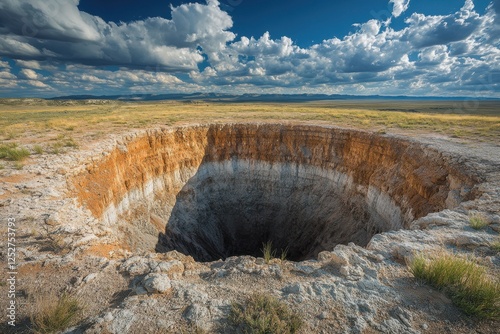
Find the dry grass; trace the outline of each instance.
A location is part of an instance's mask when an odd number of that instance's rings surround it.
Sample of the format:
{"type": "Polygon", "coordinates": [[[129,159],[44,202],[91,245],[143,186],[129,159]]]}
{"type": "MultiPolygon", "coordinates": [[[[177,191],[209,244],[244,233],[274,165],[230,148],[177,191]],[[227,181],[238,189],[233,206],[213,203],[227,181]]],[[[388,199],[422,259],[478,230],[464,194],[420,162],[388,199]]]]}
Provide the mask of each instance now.
{"type": "Polygon", "coordinates": [[[500,280],[498,278],[492,278],[487,272],[486,268],[477,264],[473,259],[467,258],[462,258],[453,254],[444,252],[427,258],[423,255],[417,255],[410,261],[408,265],[411,272],[416,278],[426,282],[437,288],[442,290],[449,295],[455,305],[467,314],[483,318],[500,319],[500,280]]]}
{"type": "Polygon", "coordinates": [[[288,255],[289,247],[287,246],[286,248],[281,250],[280,260],[282,261],[282,262],[286,260],[288,255]]]}
{"type": "Polygon", "coordinates": [[[29,157],[30,153],[27,149],[23,148],[18,148],[16,143],[12,143],[4,145],[0,145],[0,159],[4,159],[17,162],[20,162],[29,157]]]}
{"type": "Polygon", "coordinates": [[[57,300],[52,300],[44,298],[39,298],[36,302],[36,312],[32,317],[31,321],[33,325],[33,331],[40,334],[57,333],[67,328],[72,325],[78,314],[82,309],[78,300],[74,297],[64,294],[57,300]]]}
{"type": "Polygon", "coordinates": [[[72,148],[78,148],[79,145],[76,142],[72,137],[69,137],[63,134],[61,134],[52,140],[56,141],[52,143],[48,146],[47,152],[53,154],[57,154],[64,153],[67,149],[72,148]]]}
{"type": "Polygon", "coordinates": [[[268,241],[265,243],[263,243],[263,248],[260,250],[262,251],[264,260],[266,264],[270,264],[269,263],[276,255],[276,250],[273,250],[272,245],[272,241],[268,241]]]}
{"type": "Polygon", "coordinates": [[[7,141],[15,140],[33,144],[48,142],[57,134],[66,136],[69,132],[78,142],[84,142],[79,139],[99,139],[106,133],[151,126],[180,124],[187,122],[213,122],[267,120],[311,121],[349,127],[368,129],[379,132],[434,133],[455,137],[483,141],[498,142],[500,135],[500,119],[498,102],[479,102],[472,110],[462,108],[460,102],[410,102],[406,101],[380,102],[337,101],[306,103],[204,103],[200,102],[192,103],[170,101],[158,102],[124,102],[112,101],[106,104],[87,104],[82,101],[43,101],[30,105],[19,100],[7,102],[0,99],[0,135],[7,141]]]}
{"type": "Polygon", "coordinates": [[[251,334],[290,334],[297,333],[303,325],[303,320],[296,314],[289,309],[287,305],[270,296],[259,294],[254,294],[247,299],[243,304],[235,303],[232,304],[229,318],[229,322],[244,333],[251,334]]]}
{"type": "Polygon", "coordinates": [[[496,237],[498,238],[494,241],[490,243],[490,248],[495,251],[500,253],[500,237],[496,237]]]}
{"type": "Polygon", "coordinates": [[[469,217],[469,224],[473,229],[478,230],[482,229],[487,226],[489,225],[489,221],[487,217],[486,218],[483,214],[477,213],[475,214],[471,214],[469,217]]]}
{"type": "Polygon", "coordinates": [[[33,148],[34,152],[39,155],[42,154],[43,154],[44,151],[42,146],[40,145],[35,145],[33,148]]]}

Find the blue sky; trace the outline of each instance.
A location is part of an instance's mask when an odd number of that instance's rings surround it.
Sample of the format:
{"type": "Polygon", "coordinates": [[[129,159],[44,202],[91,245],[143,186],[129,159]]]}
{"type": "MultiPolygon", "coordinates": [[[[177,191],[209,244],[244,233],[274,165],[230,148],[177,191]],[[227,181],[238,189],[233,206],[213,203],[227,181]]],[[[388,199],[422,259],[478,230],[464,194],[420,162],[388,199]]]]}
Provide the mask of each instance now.
{"type": "Polygon", "coordinates": [[[76,94],[115,94],[216,92],[239,93],[324,93],[329,94],[500,97],[500,0],[371,0],[326,1],[294,0],[201,0],[195,3],[186,1],[132,0],[0,0],[0,96],[38,96],[45,97],[76,94]]]}

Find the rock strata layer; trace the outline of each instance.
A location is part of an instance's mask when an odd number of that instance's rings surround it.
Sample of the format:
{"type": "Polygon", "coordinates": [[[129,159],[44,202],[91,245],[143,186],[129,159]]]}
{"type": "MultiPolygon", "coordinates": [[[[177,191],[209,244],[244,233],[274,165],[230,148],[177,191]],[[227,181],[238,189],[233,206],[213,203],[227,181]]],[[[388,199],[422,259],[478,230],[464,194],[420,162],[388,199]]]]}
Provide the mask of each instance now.
{"type": "Polygon", "coordinates": [[[474,185],[481,181],[467,173],[441,153],[421,143],[397,137],[323,126],[268,124],[244,124],[203,125],[149,130],[144,135],[127,138],[101,159],[70,180],[79,202],[90,210],[94,216],[112,229],[124,226],[130,230],[123,242],[134,243],[143,248],[167,251],[175,249],[202,261],[210,261],[235,255],[260,255],[263,242],[272,241],[274,250],[288,249],[288,258],[298,260],[312,258],[322,251],[333,249],[335,245],[352,242],[365,246],[373,235],[385,231],[407,228],[413,220],[457,205],[474,197],[474,185]]]}

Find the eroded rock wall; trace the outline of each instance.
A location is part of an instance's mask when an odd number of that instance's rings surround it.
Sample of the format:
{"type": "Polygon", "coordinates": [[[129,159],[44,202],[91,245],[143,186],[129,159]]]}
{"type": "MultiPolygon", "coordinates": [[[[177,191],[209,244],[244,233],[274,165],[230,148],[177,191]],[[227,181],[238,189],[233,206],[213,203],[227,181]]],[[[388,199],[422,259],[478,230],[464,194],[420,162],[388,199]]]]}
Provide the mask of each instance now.
{"type": "MultiPolygon", "coordinates": [[[[202,125],[150,130],[143,136],[126,138],[109,154],[72,180],[78,200],[106,224],[112,226],[122,215],[131,213],[140,203],[148,209],[148,203],[160,202],[163,208],[162,215],[149,218],[154,230],[163,234],[166,223],[170,224],[180,217],[171,217],[172,210],[183,201],[190,182],[197,185],[204,182],[225,182],[221,175],[228,175],[234,185],[244,177],[245,166],[252,166],[257,173],[245,180],[250,184],[257,182],[273,182],[278,186],[261,190],[267,194],[275,190],[277,195],[288,187],[280,202],[290,198],[294,186],[301,185],[293,196],[308,198],[305,202],[309,208],[312,200],[323,187],[325,192],[337,194],[336,200],[319,199],[314,212],[330,212],[327,205],[340,206],[338,198],[349,197],[344,203],[365,204],[364,214],[375,228],[367,229],[367,234],[405,227],[414,219],[453,206],[470,197],[475,180],[442,154],[421,144],[400,138],[359,131],[320,126],[249,123],[244,124],[202,125]],[[309,180],[310,187],[304,185],[304,180],[309,180]]],[[[180,224],[194,225],[200,216],[190,217],[180,223],[175,221],[171,227],[177,235],[181,234],[180,224]]],[[[354,225],[352,234],[356,234],[361,226],[354,225]]],[[[364,235],[355,241],[363,240],[372,235],[364,235]]],[[[315,241],[324,248],[324,240],[315,241]]],[[[333,220],[325,216],[325,224],[333,220]]],[[[194,187],[197,195],[203,194],[194,187]]],[[[251,207],[256,201],[246,203],[251,207]]],[[[244,193],[244,186],[237,192],[244,193]]],[[[335,239],[340,242],[354,241],[335,239]]],[[[354,223],[353,219],[346,222],[354,223]]]]}

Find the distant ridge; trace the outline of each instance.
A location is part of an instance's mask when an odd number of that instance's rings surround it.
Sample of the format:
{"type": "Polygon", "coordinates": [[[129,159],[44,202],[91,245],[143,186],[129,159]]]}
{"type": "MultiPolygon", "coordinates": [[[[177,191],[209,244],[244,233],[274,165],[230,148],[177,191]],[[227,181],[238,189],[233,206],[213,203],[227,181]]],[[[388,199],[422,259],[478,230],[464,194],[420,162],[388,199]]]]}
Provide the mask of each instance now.
{"type": "Polygon", "coordinates": [[[371,95],[367,96],[357,95],[347,95],[307,94],[244,94],[238,95],[215,93],[193,93],[189,94],[143,94],[121,95],[103,95],[99,96],[91,95],[74,95],[49,98],[47,100],[87,100],[91,99],[108,100],[137,101],[155,101],[168,100],[191,101],[231,102],[300,102],[330,100],[422,100],[433,101],[440,100],[444,101],[463,100],[500,100],[496,98],[468,97],[424,97],[402,96],[389,96],[371,95]]]}

